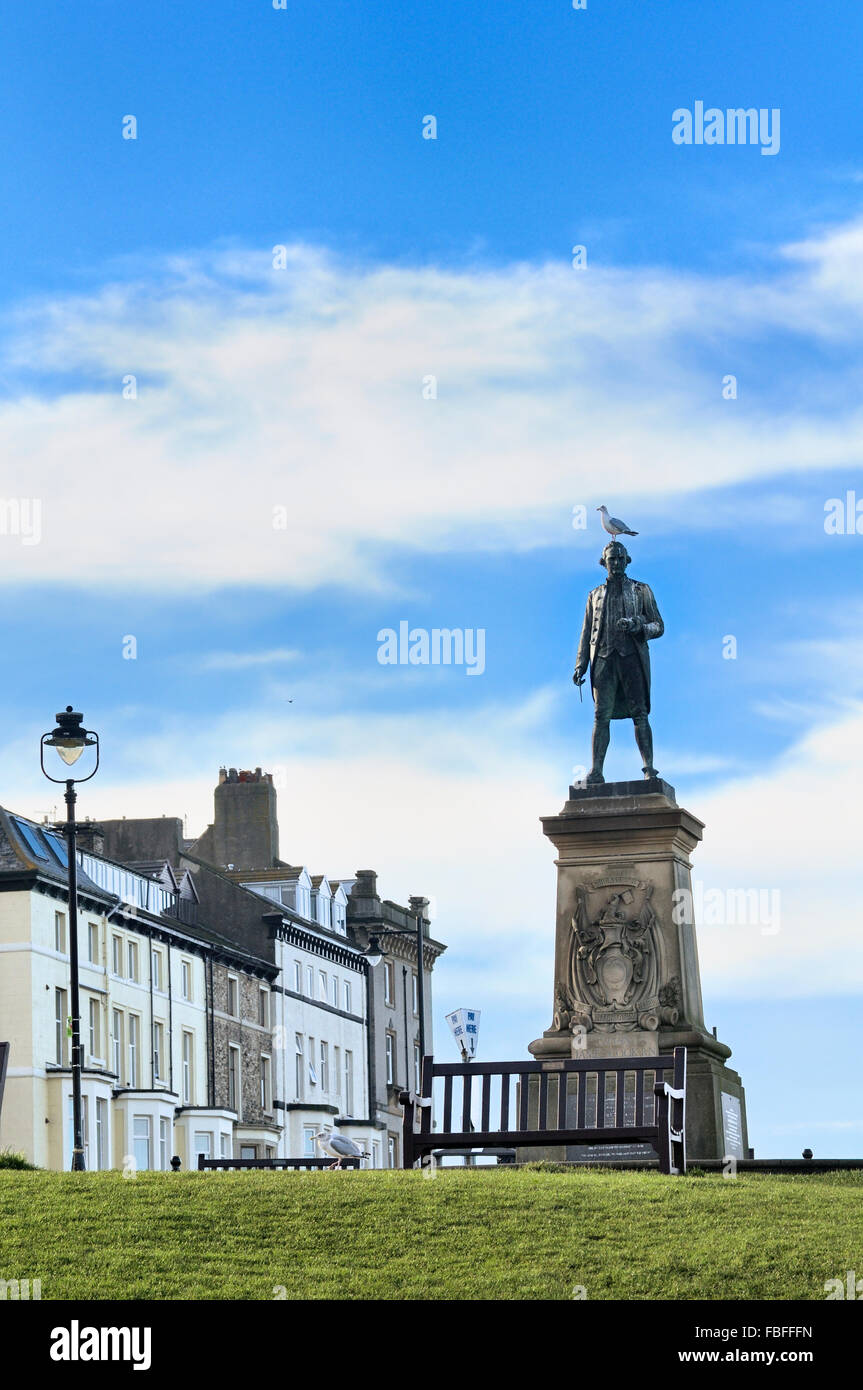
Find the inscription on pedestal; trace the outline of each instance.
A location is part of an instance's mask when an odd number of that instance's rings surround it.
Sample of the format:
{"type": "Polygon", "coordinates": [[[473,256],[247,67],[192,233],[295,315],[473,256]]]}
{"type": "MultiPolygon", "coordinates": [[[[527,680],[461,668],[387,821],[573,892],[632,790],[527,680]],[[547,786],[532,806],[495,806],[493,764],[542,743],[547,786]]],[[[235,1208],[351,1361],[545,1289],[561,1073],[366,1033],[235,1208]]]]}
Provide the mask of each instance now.
{"type": "Polygon", "coordinates": [[[745,1157],[742,1134],[742,1121],[740,1098],[722,1090],[721,1099],[724,1145],[724,1155],[741,1159],[745,1157]]]}
{"type": "Polygon", "coordinates": [[[615,1033],[592,1033],[578,1035],[572,1039],[572,1057],[576,1059],[630,1057],[646,1057],[659,1055],[658,1036],[656,1032],[633,1032],[615,1033]]]}
{"type": "Polygon", "coordinates": [[[582,1145],[572,1146],[569,1152],[570,1161],[588,1163],[600,1163],[604,1162],[637,1159],[657,1160],[658,1156],[655,1148],[648,1143],[629,1144],[582,1145]]]}

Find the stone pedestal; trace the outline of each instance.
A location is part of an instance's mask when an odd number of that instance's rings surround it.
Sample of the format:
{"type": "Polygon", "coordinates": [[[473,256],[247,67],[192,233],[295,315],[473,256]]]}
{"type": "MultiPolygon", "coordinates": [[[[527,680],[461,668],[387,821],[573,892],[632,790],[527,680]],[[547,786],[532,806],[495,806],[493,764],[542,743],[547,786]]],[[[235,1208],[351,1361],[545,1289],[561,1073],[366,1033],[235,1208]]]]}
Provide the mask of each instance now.
{"type": "Polygon", "coordinates": [[[746,1157],[747,1139],[744,1092],[738,1075],[725,1064],[732,1051],[705,1029],[692,901],[690,855],[702,837],[703,823],[677,804],[673,787],[658,779],[575,788],[559,815],[542,818],[543,830],[557,848],[558,883],[553,1023],[528,1049],[536,1058],[646,1056],[668,1053],[676,1044],[687,1046],[687,1159],[746,1157]]]}

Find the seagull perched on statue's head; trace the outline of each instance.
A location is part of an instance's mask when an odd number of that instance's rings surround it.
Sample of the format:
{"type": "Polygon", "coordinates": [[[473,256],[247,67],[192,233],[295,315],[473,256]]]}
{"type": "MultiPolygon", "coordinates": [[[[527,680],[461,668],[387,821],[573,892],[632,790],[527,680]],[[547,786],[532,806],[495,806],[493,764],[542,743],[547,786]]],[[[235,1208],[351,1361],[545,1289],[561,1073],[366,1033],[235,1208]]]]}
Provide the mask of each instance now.
{"type": "Polygon", "coordinates": [[[329,1168],[341,1168],[345,1158],[369,1158],[370,1154],[358,1147],[353,1141],[346,1137],[334,1134],[331,1129],[325,1128],[314,1135],[318,1149],[337,1160],[329,1168]]]}
{"type": "Polygon", "coordinates": [[[613,536],[621,534],[636,535],[639,533],[632,530],[620,519],[611,517],[606,506],[603,505],[595,509],[601,512],[602,520],[602,524],[607,533],[613,536]]]}

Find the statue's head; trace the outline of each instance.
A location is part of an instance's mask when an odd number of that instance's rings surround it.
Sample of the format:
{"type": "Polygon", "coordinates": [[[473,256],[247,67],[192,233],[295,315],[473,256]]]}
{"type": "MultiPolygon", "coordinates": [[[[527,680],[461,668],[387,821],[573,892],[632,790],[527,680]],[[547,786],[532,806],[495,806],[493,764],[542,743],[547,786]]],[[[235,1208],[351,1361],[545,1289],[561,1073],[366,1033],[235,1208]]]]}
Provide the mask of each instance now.
{"type": "Polygon", "coordinates": [[[631,562],[631,558],[624,545],[620,541],[614,540],[606,545],[598,562],[605,568],[609,576],[624,575],[627,565],[631,562]]]}

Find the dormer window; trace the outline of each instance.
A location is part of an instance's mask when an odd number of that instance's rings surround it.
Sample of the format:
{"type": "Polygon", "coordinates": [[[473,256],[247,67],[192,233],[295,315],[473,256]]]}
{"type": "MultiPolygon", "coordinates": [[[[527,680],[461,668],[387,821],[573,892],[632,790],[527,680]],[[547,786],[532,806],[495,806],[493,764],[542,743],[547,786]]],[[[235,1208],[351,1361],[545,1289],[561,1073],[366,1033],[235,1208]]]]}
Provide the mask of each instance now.
{"type": "Polygon", "coordinates": [[[331,898],[331,921],[332,929],[342,935],[346,935],[346,896],[342,884],[337,884],[331,898]]]}

